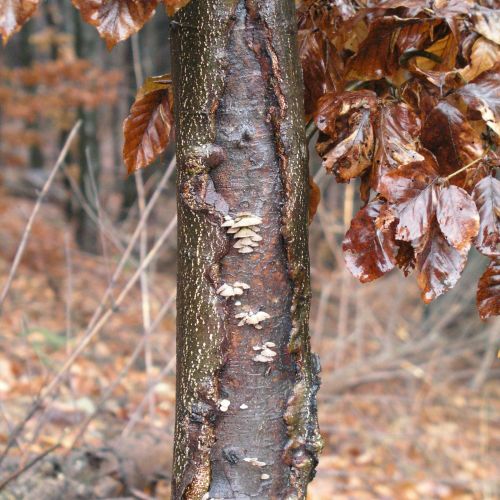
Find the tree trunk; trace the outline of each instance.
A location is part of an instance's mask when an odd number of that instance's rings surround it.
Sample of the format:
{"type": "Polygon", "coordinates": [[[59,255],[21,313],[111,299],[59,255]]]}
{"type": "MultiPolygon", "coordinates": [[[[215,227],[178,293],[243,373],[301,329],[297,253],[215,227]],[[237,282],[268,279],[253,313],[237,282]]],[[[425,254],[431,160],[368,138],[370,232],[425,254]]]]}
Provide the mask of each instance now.
{"type": "MultiPolygon", "coordinates": [[[[82,121],[82,126],[80,130],[79,151],[79,163],[80,171],[79,186],[83,197],[88,206],[97,214],[97,201],[100,172],[100,162],[97,135],[97,109],[87,109],[81,105],[78,110],[78,116],[82,121]]],[[[77,216],[76,239],[80,248],[86,252],[96,254],[102,252],[99,236],[99,228],[84,208],[80,205],[77,216]]],[[[75,29],[75,52],[79,59],[91,59],[96,50],[96,43],[92,29],[81,20],[79,13],[75,11],[74,15],[75,29]]]]}
{"type": "Polygon", "coordinates": [[[173,486],[173,499],[305,498],[307,483],[312,479],[321,445],[316,414],[319,362],[310,351],[308,328],[310,294],[307,215],[309,198],[307,152],[305,143],[302,82],[297,53],[295,7],[293,0],[193,0],[172,19],[172,59],[175,96],[179,228],[178,235],[177,397],[173,486]],[[258,246],[244,254],[232,245],[238,240],[225,228],[242,213],[260,218],[262,222],[247,228],[260,230],[258,246]],[[251,286],[242,295],[224,298],[218,291],[222,285],[243,282],[251,286]],[[266,315],[251,316],[260,310],[270,317],[252,325],[266,315]],[[263,343],[270,342],[268,351],[262,351],[263,343]]]}

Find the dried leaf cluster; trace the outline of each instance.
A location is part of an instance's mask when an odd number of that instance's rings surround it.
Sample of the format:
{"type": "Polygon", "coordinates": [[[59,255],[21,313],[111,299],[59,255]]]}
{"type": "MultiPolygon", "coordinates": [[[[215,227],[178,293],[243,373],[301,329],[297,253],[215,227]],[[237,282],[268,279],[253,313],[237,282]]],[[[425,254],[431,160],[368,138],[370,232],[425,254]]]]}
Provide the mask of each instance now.
{"type": "MultiPolygon", "coordinates": [[[[108,48],[112,48],[117,43],[126,39],[140,30],[145,23],[151,18],[161,0],[72,0],[75,7],[79,10],[84,21],[96,27],[101,37],[106,41],[108,48]]],[[[0,4],[0,33],[5,43],[15,33],[32,17],[35,12],[40,0],[3,0],[0,4]]],[[[168,15],[172,16],[180,9],[189,3],[189,0],[163,0],[168,15]]]]}
{"type": "Polygon", "coordinates": [[[415,268],[424,301],[429,302],[454,286],[466,265],[468,252],[472,244],[492,261],[479,283],[477,299],[480,315],[484,318],[500,313],[500,181],[495,177],[499,162],[497,150],[500,139],[500,11],[488,3],[459,0],[422,1],[372,0],[357,2],[313,0],[301,2],[298,8],[300,51],[306,90],[306,113],[313,118],[320,133],[316,146],[327,171],[334,174],[340,183],[360,178],[360,195],[365,205],[354,218],[343,242],[346,263],[352,274],[363,282],[372,281],[397,266],[406,274],[415,268]]]}

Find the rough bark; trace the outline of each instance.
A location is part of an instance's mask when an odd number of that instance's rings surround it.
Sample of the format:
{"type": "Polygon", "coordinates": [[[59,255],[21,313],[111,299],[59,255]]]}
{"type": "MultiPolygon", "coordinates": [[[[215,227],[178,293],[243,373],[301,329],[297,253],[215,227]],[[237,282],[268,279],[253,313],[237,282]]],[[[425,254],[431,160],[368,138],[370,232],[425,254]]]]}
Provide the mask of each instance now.
{"type": "Polygon", "coordinates": [[[307,220],[309,189],[303,114],[302,83],[297,54],[294,2],[290,0],[192,0],[172,21],[172,55],[175,102],[178,175],[179,252],[177,341],[178,379],[173,481],[173,499],[305,498],[307,483],[312,479],[321,445],[316,415],[319,363],[310,351],[308,327],[310,293],[307,220]],[[222,225],[227,216],[235,218],[241,211],[261,217],[259,246],[251,253],[241,254],[233,245],[235,241],[222,225]],[[216,292],[224,283],[231,284],[238,281],[251,285],[241,296],[225,298],[216,292]],[[249,324],[239,325],[238,313],[263,311],[271,316],[256,327],[249,324]],[[256,347],[266,342],[273,342],[276,355],[270,362],[258,361],[256,347]],[[230,401],[226,411],[220,400],[230,401]]]}

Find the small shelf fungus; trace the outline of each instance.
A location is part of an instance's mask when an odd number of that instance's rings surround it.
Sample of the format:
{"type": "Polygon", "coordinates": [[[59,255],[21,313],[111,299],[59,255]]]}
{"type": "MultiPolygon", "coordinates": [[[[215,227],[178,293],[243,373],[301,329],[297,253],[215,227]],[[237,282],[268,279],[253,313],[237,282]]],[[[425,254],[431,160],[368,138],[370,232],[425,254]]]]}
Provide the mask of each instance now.
{"type": "Polygon", "coordinates": [[[271,349],[271,347],[275,347],[275,344],[272,342],[265,342],[263,346],[257,345],[252,347],[254,351],[261,351],[252,359],[257,362],[268,363],[272,362],[277,354],[276,352],[271,349]]]}
{"type": "Polygon", "coordinates": [[[255,313],[249,312],[244,312],[236,314],[235,317],[236,319],[240,319],[238,326],[242,326],[246,324],[254,326],[257,329],[262,329],[262,325],[260,323],[265,320],[270,318],[269,314],[263,311],[259,311],[255,313]]]}
{"type": "Polygon", "coordinates": [[[233,234],[233,236],[236,241],[233,246],[238,252],[243,254],[252,253],[254,249],[259,246],[259,242],[263,239],[261,235],[258,234],[260,231],[259,225],[262,224],[262,219],[259,217],[247,212],[240,212],[234,219],[228,215],[225,216],[225,220],[222,226],[227,228],[228,234],[233,234]]]}
{"type": "Polygon", "coordinates": [[[259,467],[263,467],[267,465],[265,462],[261,461],[260,462],[257,458],[251,457],[246,457],[243,459],[246,463],[247,462],[254,466],[259,467]]]}
{"type": "Polygon", "coordinates": [[[226,412],[228,409],[230,405],[230,401],[226,399],[221,399],[223,400],[219,400],[217,404],[218,407],[221,412],[226,412]]]}
{"type": "Polygon", "coordinates": [[[245,283],[237,281],[232,285],[225,283],[218,288],[216,293],[226,298],[242,295],[244,291],[250,289],[249,285],[245,283]]]}

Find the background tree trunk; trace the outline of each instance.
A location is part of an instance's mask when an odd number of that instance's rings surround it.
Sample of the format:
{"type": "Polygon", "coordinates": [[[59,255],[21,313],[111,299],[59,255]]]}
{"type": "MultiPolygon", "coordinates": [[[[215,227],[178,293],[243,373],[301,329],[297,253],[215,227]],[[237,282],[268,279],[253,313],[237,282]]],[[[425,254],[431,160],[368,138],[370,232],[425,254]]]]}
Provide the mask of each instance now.
{"type": "MultiPolygon", "coordinates": [[[[88,109],[84,106],[80,106],[78,110],[78,116],[82,121],[82,126],[80,130],[79,151],[79,163],[80,171],[79,186],[85,201],[92,210],[97,214],[97,202],[100,172],[101,170],[97,134],[97,109],[88,109]]],[[[79,207],[77,216],[76,239],[81,249],[90,253],[101,253],[101,248],[98,227],[88,214],[83,207],[79,207]]],[[[75,35],[75,51],[78,58],[85,59],[91,59],[92,55],[96,49],[97,42],[93,36],[92,28],[82,21],[78,12],[74,12],[75,35]]]]}
{"type": "Polygon", "coordinates": [[[292,0],[193,0],[172,21],[172,58],[176,116],[178,176],[179,251],[178,290],[177,405],[173,489],[174,499],[225,498],[305,498],[307,483],[312,479],[321,445],[316,415],[319,363],[310,351],[308,327],[310,293],[307,220],[309,189],[303,114],[303,90],[297,53],[295,7],[292,0]],[[253,253],[241,254],[233,246],[234,241],[222,225],[227,214],[233,218],[243,211],[261,217],[261,241],[253,253]],[[264,311],[270,315],[260,330],[248,324],[239,327],[236,313],[264,311]],[[251,286],[241,297],[225,299],[215,292],[222,284],[243,281],[251,286]],[[275,343],[273,362],[255,361],[256,347],[266,342],[275,343]],[[227,412],[219,405],[222,398],[230,402],[227,412]]]}

